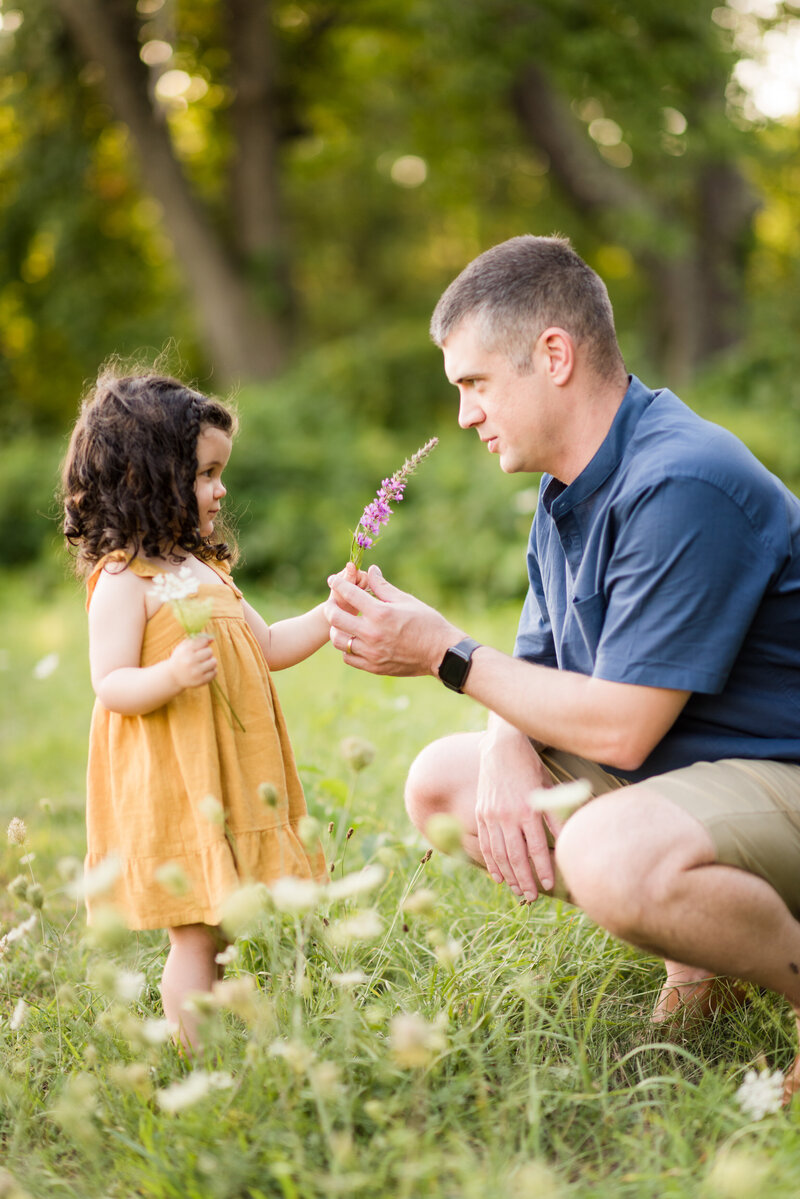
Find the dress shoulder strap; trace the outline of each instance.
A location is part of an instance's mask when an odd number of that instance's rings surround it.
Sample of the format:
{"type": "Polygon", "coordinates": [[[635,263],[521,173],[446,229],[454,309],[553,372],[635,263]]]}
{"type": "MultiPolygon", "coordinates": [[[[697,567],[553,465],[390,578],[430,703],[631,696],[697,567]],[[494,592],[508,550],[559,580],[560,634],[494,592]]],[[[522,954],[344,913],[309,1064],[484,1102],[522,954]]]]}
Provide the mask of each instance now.
{"type": "Polygon", "coordinates": [[[127,568],[138,576],[144,578],[153,578],[159,572],[156,567],[144,560],[136,557],[131,558],[125,550],[120,549],[111,552],[99,560],[94,567],[86,582],[87,591],[86,608],[88,609],[101,572],[111,564],[118,564],[114,569],[114,574],[127,568]]]}

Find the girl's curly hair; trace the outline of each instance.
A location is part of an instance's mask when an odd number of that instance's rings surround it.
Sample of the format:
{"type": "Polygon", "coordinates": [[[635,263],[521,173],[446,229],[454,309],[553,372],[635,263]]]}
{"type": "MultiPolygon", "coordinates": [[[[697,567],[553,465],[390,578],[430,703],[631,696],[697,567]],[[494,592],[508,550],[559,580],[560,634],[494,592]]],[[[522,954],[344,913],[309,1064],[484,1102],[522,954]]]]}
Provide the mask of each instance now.
{"type": "Polygon", "coordinates": [[[194,488],[197,468],[196,443],[204,428],[212,425],[232,437],[237,428],[236,416],[217,400],[206,397],[173,378],[153,373],[118,377],[110,371],[102,373],[82,405],[63,464],[61,492],[65,516],[63,529],[67,542],[77,549],[77,568],[83,575],[108,553],[120,549],[150,557],[171,556],[181,548],[203,559],[236,560],[236,546],[230,533],[222,526],[223,540],[213,543],[200,536],[198,511],[194,488]]]}

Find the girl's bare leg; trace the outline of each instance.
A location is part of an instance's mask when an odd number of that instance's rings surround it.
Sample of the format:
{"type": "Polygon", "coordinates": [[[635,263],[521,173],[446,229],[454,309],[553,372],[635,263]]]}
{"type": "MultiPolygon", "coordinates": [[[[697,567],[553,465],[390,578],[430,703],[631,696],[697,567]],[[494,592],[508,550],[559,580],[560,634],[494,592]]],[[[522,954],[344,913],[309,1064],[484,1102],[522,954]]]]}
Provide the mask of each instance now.
{"type": "Polygon", "coordinates": [[[162,976],[161,992],[165,1017],[178,1027],[177,1041],[188,1051],[199,1050],[198,1019],[194,1014],[184,1010],[184,1003],[189,995],[196,992],[210,992],[219,975],[220,968],[214,959],[224,943],[217,929],[202,923],[169,928],[170,949],[162,976]]]}

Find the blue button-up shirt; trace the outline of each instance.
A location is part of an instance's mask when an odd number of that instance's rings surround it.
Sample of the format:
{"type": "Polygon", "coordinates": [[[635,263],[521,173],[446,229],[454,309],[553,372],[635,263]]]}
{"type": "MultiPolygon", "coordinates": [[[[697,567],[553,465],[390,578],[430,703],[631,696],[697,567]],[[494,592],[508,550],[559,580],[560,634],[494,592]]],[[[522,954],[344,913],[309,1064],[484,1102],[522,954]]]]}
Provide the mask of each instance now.
{"type": "Polygon", "coordinates": [[[612,681],[692,691],[692,695],[677,721],[637,772],[613,772],[635,780],[703,760],[737,757],[800,761],[800,503],[731,433],[701,419],[668,390],[650,391],[634,376],[604,442],[582,473],[568,486],[544,474],[528,549],[529,590],[518,629],[515,656],[612,681]]]}

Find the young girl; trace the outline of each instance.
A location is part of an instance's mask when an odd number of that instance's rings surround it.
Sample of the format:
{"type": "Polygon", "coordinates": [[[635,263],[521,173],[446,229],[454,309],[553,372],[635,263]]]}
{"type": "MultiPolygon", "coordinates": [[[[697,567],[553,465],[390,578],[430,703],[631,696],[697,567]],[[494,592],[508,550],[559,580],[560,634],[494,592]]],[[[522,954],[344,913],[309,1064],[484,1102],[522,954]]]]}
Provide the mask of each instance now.
{"type": "Polygon", "coordinates": [[[218,930],[225,895],[244,880],[270,882],[284,875],[326,878],[322,852],[307,854],[295,831],[306,808],[289,739],[269,672],[304,660],[329,640],[324,605],[270,627],[243,598],[229,574],[236,552],[222,522],[223,472],[231,452],[236,420],[224,406],[173,379],[153,374],[127,377],[103,374],[84,404],[72,436],[63,471],[66,540],[78,550],[77,566],[87,579],[91,679],[96,696],[90,738],[87,794],[88,869],[114,854],[122,866],[112,896],[132,929],[168,928],[170,945],[162,982],[163,1007],[185,1046],[198,1043],[196,1021],[182,1008],[188,993],[209,990],[218,974],[215,958],[224,942],[218,930]],[[169,606],[154,591],[154,578],[179,572],[198,584],[198,596],[214,601],[207,634],[187,638],[169,606]],[[221,805],[218,821],[210,795],[221,805]]]}

